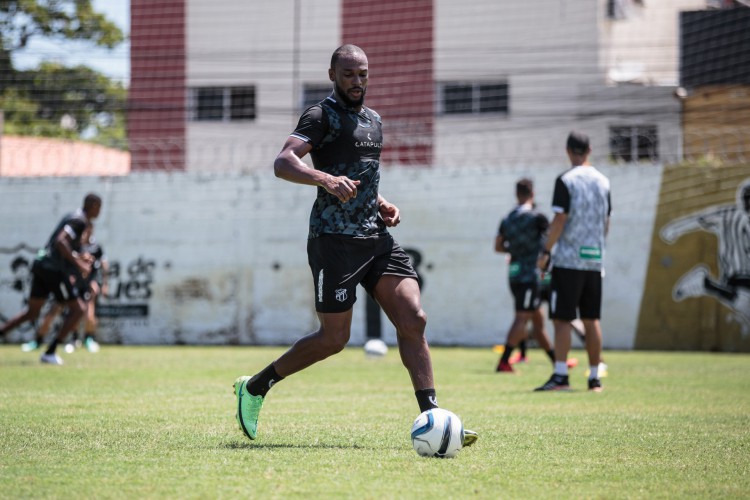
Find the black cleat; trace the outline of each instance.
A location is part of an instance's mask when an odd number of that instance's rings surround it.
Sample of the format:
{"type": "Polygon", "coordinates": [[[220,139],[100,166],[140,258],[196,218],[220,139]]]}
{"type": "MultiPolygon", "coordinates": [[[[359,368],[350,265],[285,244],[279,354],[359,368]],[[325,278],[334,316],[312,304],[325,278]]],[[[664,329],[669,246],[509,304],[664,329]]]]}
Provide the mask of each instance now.
{"type": "Polygon", "coordinates": [[[567,375],[563,375],[553,374],[547,382],[541,386],[534,389],[534,391],[565,391],[570,390],[569,381],[567,375]]]}

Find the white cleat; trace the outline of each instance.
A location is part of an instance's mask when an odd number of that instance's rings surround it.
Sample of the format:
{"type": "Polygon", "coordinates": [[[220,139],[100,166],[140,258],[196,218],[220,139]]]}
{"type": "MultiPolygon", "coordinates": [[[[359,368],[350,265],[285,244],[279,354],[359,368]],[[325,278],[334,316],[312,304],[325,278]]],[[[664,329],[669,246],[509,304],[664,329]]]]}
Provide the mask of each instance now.
{"type": "Polygon", "coordinates": [[[61,357],[56,354],[47,354],[45,353],[41,355],[40,360],[41,363],[56,365],[62,365],[63,361],[61,357]]]}

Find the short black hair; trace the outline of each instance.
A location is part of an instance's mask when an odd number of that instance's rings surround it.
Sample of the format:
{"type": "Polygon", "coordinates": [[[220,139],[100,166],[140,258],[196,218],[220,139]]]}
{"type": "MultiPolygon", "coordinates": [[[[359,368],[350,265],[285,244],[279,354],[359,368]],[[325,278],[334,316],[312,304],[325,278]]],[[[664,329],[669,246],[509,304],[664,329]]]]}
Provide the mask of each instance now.
{"type": "Polygon", "coordinates": [[[516,195],[522,197],[528,197],[532,195],[533,191],[533,181],[528,178],[523,178],[518,180],[516,184],[516,195]]]}
{"type": "Polygon", "coordinates": [[[357,46],[352,44],[346,44],[337,48],[332,55],[331,59],[330,68],[334,69],[339,60],[343,57],[347,56],[360,55],[360,54],[366,57],[364,50],[357,46]]]}
{"type": "Polygon", "coordinates": [[[588,135],[578,131],[571,131],[568,137],[566,146],[568,150],[576,154],[585,154],[589,151],[590,147],[590,143],[588,135]]]}
{"type": "Polygon", "coordinates": [[[94,205],[101,205],[102,201],[100,196],[94,193],[88,193],[85,197],[83,203],[83,208],[85,209],[89,208],[94,205]]]}

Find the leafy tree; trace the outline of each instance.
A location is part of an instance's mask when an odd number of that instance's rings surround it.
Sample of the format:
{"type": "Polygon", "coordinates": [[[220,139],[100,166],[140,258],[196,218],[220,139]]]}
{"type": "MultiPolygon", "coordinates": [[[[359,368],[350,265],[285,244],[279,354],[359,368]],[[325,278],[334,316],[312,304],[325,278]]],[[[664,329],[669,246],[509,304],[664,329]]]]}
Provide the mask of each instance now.
{"type": "Polygon", "coordinates": [[[97,142],[117,141],[120,146],[124,138],[124,111],[126,91],[121,84],[113,82],[103,75],[85,66],[69,68],[54,63],[43,63],[35,70],[17,71],[12,66],[12,53],[25,47],[32,38],[39,37],[56,40],[77,40],[90,42],[97,46],[112,48],[124,40],[123,32],[103,15],[94,11],[90,0],[0,0],[0,106],[5,112],[5,133],[62,137],[88,137],[97,142]]]}

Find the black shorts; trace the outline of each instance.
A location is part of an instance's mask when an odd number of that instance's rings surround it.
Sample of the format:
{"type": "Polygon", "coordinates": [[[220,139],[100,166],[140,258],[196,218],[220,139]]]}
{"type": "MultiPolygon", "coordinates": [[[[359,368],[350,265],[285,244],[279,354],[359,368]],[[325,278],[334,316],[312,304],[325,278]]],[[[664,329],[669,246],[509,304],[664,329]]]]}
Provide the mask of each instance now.
{"type": "Polygon", "coordinates": [[[30,298],[48,298],[51,293],[57,302],[64,303],[77,298],[81,295],[79,289],[75,284],[75,278],[61,271],[52,269],[43,268],[35,263],[32,269],[32,280],[30,294],[30,298]]]}
{"type": "Polygon", "coordinates": [[[549,315],[551,319],[557,319],[567,321],[571,321],[580,316],[581,319],[600,319],[601,313],[602,289],[602,276],[601,271],[588,271],[554,267],[552,268],[551,295],[549,305],[549,315]]]}
{"type": "Polygon", "coordinates": [[[520,282],[510,282],[510,288],[515,300],[515,311],[533,311],[539,308],[541,302],[540,289],[537,283],[533,282],[524,283],[520,282]]]}
{"type": "Polygon", "coordinates": [[[417,275],[408,256],[389,233],[363,238],[326,234],[308,240],[308,259],[314,282],[316,312],[333,313],[344,312],[352,308],[356,300],[356,285],[361,284],[370,295],[381,276],[387,274],[417,279],[417,275]]]}

